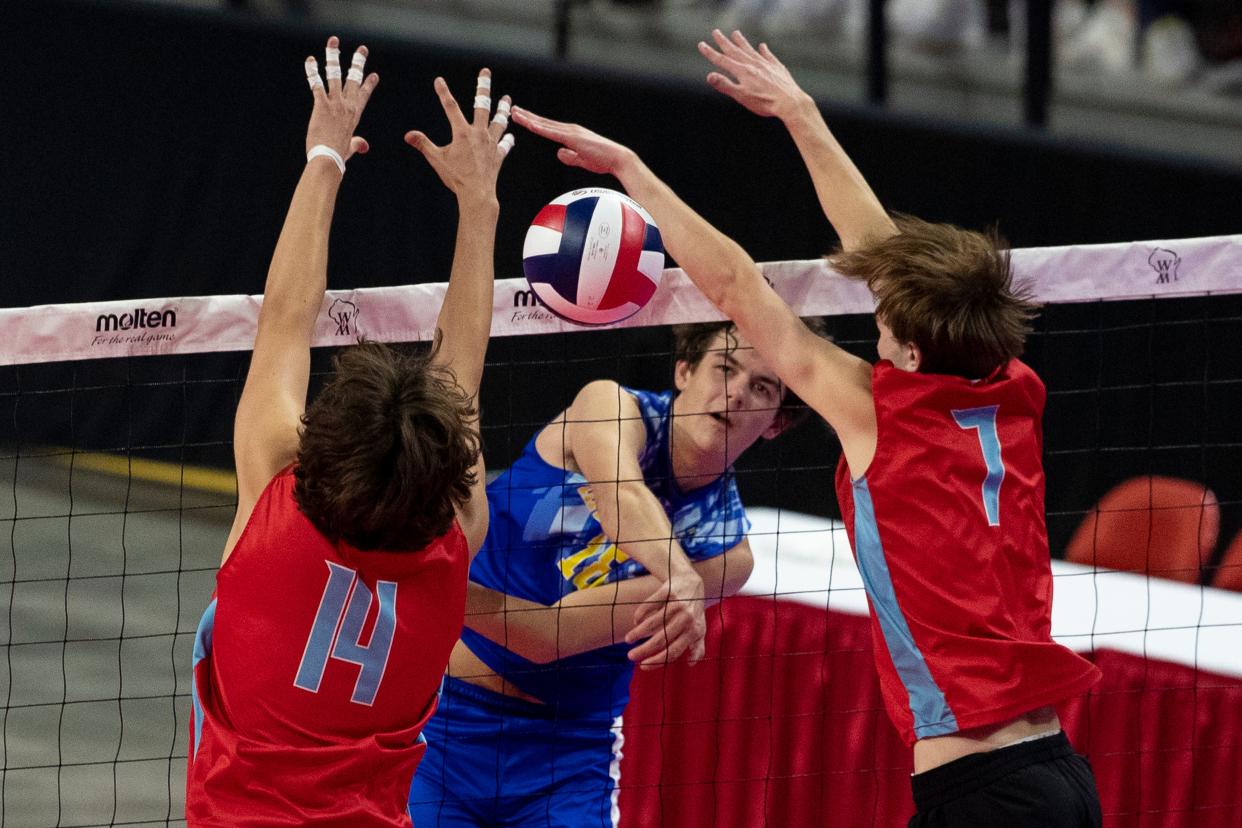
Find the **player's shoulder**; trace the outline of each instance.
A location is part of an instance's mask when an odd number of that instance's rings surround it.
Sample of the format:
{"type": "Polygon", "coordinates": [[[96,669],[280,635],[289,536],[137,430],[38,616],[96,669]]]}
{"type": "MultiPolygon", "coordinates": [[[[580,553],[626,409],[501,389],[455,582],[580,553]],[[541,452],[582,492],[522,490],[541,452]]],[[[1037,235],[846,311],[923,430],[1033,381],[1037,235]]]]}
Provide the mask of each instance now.
{"type": "Polygon", "coordinates": [[[586,383],[576,394],[573,405],[579,408],[588,407],[592,409],[603,409],[610,408],[621,409],[635,405],[632,392],[613,379],[598,379],[586,383]]]}
{"type": "Polygon", "coordinates": [[[592,413],[595,417],[619,415],[632,420],[636,412],[645,421],[657,420],[667,415],[670,408],[673,394],[669,391],[657,392],[627,386],[610,379],[592,381],[583,386],[576,396],[572,408],[574,413],[583,414],[592,413]]]}

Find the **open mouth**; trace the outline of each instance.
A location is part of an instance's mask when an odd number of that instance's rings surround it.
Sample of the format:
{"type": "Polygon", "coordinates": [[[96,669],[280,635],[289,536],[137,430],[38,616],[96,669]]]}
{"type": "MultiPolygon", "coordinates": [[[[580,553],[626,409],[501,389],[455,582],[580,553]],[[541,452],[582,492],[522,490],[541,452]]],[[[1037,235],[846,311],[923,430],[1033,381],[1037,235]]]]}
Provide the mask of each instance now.
{"type": "Polygon", "coordinates": [[[723,413],[717,412],[713,412],[709,414],[713,419],[725,427],[729,427],[729,418],[723,413]]]}

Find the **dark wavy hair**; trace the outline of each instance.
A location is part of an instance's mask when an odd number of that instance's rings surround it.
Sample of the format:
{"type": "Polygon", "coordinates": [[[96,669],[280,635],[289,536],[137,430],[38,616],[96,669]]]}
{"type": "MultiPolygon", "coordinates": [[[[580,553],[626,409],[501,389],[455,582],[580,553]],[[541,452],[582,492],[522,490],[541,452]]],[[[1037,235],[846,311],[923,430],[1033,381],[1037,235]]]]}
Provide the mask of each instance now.
{"type": "Polygon", "coordinates": [[[380,343],[366,342],[344,349],[333,360],[334,374],[302,417],[303,428],[299,442],[294,495],[300,509],[325,536],[365,550],[421,550],[452,527],[456,508],[466,503],[476,479],[474,468],[480,452],[476,407],[449,369],[431,362],[439,346],[439,338],[429,352],[405,353],[380,343]]]}
{"type": "MultiPolygon", "coordinates": [[[[718,334],[725,333],[728,350],[736,346],[736,325],[730,320],[717,322],[693,323],[673,326],[674,346],[674,356],[677,361],[686,361],[692,370],[713,350],[712,346],[718,334]]],[[[796,425],[809,415],[809,407],[793,392],[784,386],[780,414],[788,426],[796,425]]],[[[831,341],[824,319],[817,317],[803,317],[802,321],[816,336],[831,341]]]]}
{"type": "Polygon", "coordinates": [[[917,344],[921,353],[920,372],[957,375],[970,379],[982,378],[1009,359],[1021,355],[1037,308],[1028,287],[1015,285],[1007,245],[995,230],[986,234],[906,216],[894,216],[899,233],[870,243],[857,250],[829,255],[829,263],[844,276],[866,282],[877,301],[876,316],[888,326],[897,340],[917,344]]]}

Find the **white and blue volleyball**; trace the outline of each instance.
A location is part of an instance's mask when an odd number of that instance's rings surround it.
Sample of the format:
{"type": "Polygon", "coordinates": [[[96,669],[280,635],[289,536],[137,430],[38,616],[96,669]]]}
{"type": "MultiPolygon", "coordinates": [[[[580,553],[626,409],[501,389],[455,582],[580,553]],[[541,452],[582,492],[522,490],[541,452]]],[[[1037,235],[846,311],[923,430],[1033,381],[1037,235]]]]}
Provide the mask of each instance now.
{"type": "Polygon", "coordinates": [[[635,314],[649,301],[659,284],[664,266],[664,252],[660,234],[650,215],[636,202],[624,194],[605,188],[585,188],[566,193],[546,205],[536,216],[526,234],[523,251],[524,272],[529,285],[546,308],[566,320],[583,325],[599,325],[617,322],[635,314]]]}

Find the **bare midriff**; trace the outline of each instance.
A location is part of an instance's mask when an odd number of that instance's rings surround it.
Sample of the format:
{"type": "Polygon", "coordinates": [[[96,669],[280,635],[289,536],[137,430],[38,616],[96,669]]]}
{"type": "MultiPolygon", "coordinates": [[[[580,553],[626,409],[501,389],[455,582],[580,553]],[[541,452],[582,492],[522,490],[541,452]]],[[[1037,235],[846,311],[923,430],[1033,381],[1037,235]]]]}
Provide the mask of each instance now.
{"type": "Polygon", "coordinates": [[[452,651],[447,672],[449,676],[499,694],[516,698],[536,704],[544,704],[540,700],[520,690],[485,664],[459,639],[452,651]]]}
{"type": "Polygon", "coordinates": [[[1028,738],[1057,733],[1060,729],[1059,719],[1053,707],[1046,705],[1003,723],[944,736],[933,737],[920,740],[914,746],[914,773],[922,773],[968,755],[991,751],[1028,738]]]}

